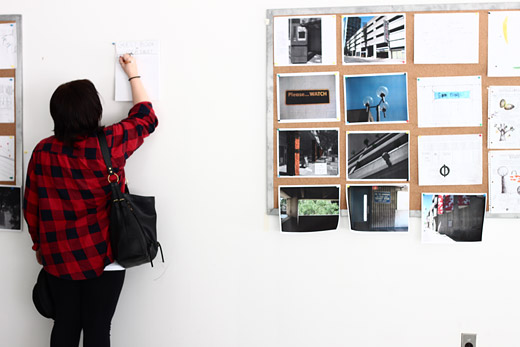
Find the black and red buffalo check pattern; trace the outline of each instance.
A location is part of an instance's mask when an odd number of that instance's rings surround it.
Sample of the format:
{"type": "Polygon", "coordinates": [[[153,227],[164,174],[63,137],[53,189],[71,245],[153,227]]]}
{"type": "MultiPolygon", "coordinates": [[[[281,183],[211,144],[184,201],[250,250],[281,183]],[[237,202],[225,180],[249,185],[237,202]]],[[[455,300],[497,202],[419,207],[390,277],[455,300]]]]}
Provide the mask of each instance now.
{"type": "MultiPolygon", "coordinates": [[[[57,277],[74,280],[80,280],[98,277],[103,271],[105,266],[113,261],[108,232],[109,220],[109,201],[111,194],[107,171],[101,152],[96,134],[95,133],[75,143],[74,147],[65,146],[53,136],[43,140],[35,147],[28,167],[24,197],[24,213],[34,245],[33,250],[41,250],[43,264],[47,272],[57,277]]],[[[143,102],[133,106],[129,112],[129,116],[120,122],[104,128],[111,154],[113,167],[120,179],[120,186],[124,189],[125,176],[124,167],[127,159],[143,142],[144,138],[154,131],[158,123],[151,103],[143,102]]]]}

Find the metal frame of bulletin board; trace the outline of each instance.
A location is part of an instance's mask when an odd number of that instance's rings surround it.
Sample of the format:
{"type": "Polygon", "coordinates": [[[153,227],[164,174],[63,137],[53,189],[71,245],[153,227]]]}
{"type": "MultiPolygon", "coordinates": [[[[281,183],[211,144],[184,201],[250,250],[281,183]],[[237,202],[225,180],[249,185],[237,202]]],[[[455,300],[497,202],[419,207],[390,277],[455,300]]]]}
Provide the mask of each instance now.
{"type": "MultiPolygon", "coordinates": [[[[347,151],[347,134],[354,133],[386,132],[389,137],[397,138],[406,133],[408,153],[408,174],[401,182],[409,185],[410,216],[419,216],[421,207],[421,193],[449,192],[458,193],[486,193],[489,197],[488,182],[488,87],[493,86],[520,86],[520,76],[498,77],[488,77],[488,15],[493,11],[520,11],[520,3],[488,3],[484,4],[449,4],[328,8],[272,9],[267,11],[266,25],[267,31],[267,214],[278,214],[278,187],[283,186],[341,185],[367,183],[384,184],[386,180],[378,179],[370,182],[357,180],[349,163],[353,159],[347,151]],[[481,182],[464,185],[419,184],[418,155],[419,139],[431,135],[465,135],[482,138],[482,155],[481,182]],[[476,60],[468,63],[432,63],[415,61],[414,50],[414,21],[417,14],[446,14],[457,13],[477,14],[476,19],[478,30],[476,60]],[[418,126],[418,88],[436,77],[451,77],[470,76],[477,80],[477,90],[481,92],[482,114],[479,124],[440,126],[435,127],[418,126]],[[344,37],[348,35],[345,17],[387,15],[384,32],[385,40],[396,14],[402,14],[406,50],[395,56],[396,61],[382,64],[348,64],[345,57],[347,49],[344,37]],[[316,130],[337,131],[337,138],[335,170],[330,175],[324,165],[320,166],[321,175],[300,176],[287,174],[294,163],[287,163],[284,175],[280,175],[279,136],[289,137],[291,130],[312,130],[315,138],[316,130]],[[348,114],[346,104],[346,93],[360,88],[355,85],[355,78],[378,75],[388,78],[394,97],[400,92],[404,95],[408,118],[401,122],[374,123],[386,116],[385,99],[373,101],[365,112],[362,106],[348,114]],[[300,48],[296,41],[305,39],[312,34],[313,26],[307,24],[302,33],[291,34],[292,18],[309,18],[320,17],[321,45],[318,63],[300,63],[296,59],[311,59],[311,44],[300,48]],[[276,31],[281,27],[284,32],[289,32],[288,38],[291,61],[279,64],[276,60],[276,31]],[[292,103],[302,105],[312,104],[309,109],[317,110],[318,117],[292,121],[292,103]],[[300,88],[290,87],[302,75],[307,76],[300,88]],[[364,123],[356,123],[351,120],[366,115],[372,119],[364,123]],[[332,100],[339,106],[335,109],[322,106],[332,100]],[[333,46],[332,50],[326,51],[326,45],[333,46]],[[275,28],[276,21],[283,24],[275,28]],[[402,87],[399,80],[404,80],[402,87]]],[[[347,207],[345,189],[341,189],[340,206],[343,214],[347,207]]],[[[495,217],[520,217],[516,214],[489,213],[489,204],[487,215],[495,217]]],[[[390,167],[392,159],[385,153],[382,157],[390,167]]],[[[365,32],[365,42],[370,34],[365,32]]],[[[465,97],[459,93],[456,97],[465,97]]],[[[388,107],[395,107],[395,102],[388,107]]]]}
{"type": "Polygon", "coordinates": [[[2,28],[0,32],[0,46],[3,61],[0,67],[0,77],[2,81],[0,88],[0,115],[1,119],[0,126],[0,191],[2,200],[0,206],[0,231],[21,231],[23,223],[22,213],[23,171],[23,127],[22,120],[23,108],[22,95],[23,91],[22,56],[22,15],[0,15],[0,24],[2,28]]]}

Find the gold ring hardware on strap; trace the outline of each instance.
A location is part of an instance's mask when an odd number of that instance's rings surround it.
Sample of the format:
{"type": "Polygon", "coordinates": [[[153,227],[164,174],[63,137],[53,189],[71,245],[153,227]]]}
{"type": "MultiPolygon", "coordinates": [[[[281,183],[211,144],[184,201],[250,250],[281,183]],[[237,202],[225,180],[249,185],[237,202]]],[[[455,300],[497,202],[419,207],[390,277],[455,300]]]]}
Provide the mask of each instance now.
{"type": "Polygon", "coordinates": [[[111,177],[114,176],[116,177],[116,183],[119,183],[119,176],[115,173],[111,173],[113,174],[109,174],[107,177],[107,179],[109,183],[114,183],[111,181],[111,177]]]}

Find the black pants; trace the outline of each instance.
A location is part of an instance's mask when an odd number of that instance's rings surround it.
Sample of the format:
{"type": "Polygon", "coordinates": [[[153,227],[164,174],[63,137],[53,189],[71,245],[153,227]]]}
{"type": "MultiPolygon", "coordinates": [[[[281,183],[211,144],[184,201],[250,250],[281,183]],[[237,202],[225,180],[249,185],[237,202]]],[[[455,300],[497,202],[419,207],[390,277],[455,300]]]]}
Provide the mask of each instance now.
{"type": "Polygon", "coordinates": [[[56,308],[56,317],[51,336],[50,347],[78,347],[81,333],[83,329],[83,347],[110,347],[110,331],[111,321],[114,314],[125,277],[125,271],[105,271],[100,277],[93,279],[76,281],[60,279],[47,274],[50,289],[56,308]]]}

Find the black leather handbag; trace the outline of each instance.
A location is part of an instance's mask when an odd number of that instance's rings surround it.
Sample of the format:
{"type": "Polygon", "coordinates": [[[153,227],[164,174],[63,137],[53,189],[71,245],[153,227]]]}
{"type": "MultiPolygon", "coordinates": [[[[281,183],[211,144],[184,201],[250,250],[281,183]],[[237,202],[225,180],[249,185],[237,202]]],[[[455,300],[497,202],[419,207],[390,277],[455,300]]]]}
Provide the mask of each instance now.
{"type": "Polygon", "coordinates": [[[120,265],[126,268],[137,266],[149,262],[153,267],[153,261],[160,249],[162,263],[164,260],[161,245],[157,240],[155,198],[151,196],[142,196],[130,194],[127,188],[125,193],[122,192],[119,183],[119,178],[112,168],[111,157],[108,147],[106,137],[103,131],[98,131],[98,138],[105,163],[108,170],[108,180],[110,184],[112,192],[112,196],[109,231],[112,250],[114,257],[120,265]]]}
{"type": "Polygon", "coordinates": [[[42,267],[38,275],[37,280],[32,292],[32,297],[34,305],[37,310],[43,317],[53,319],[55,318],[55,314],[54,303],[51,295],[49,286],[47,281],[47,275],[42,267]]]}

